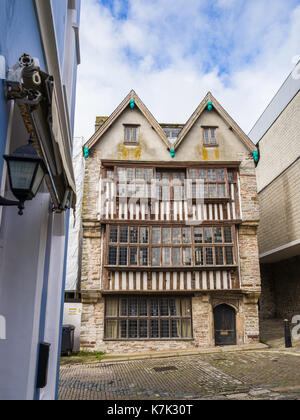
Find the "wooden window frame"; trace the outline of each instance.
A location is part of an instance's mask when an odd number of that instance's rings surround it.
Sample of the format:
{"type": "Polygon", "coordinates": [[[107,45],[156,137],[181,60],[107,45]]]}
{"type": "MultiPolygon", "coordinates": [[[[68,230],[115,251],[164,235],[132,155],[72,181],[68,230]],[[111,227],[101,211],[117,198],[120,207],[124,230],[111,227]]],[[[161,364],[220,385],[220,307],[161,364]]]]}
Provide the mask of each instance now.
{"type": "Polygon", "coordinates": [[[104,312],[104,341],[184,341],[193,341],[193,317],[192,298],[186,295],[178,295],[174,296],[168,295],[132,295],[123,295],[105,296],[104,312]],[[147,337],[129,337],[129,321],[137,321],[137,335],[139,335],[139,321],[147,321],[147,337]],[[117,316],[106,316],[107,308],[107,301],[109,298],[113,298],[117,299],[117,316]],[[107,321],[116,321],[117,325],[117,338],[107,338],[106,331],[106,327],[107,321]],[[171,315],[170,299],[180,299],[180,315],[171,315]],[[137,299],[137,311],[138,315],[134,316],[128,316],[129,299],[137,299]],[[180,322],[181,337],[171,337],[172,330],[171,323],[172,320],[180,322]],[[182,337],[182,321],[190,321],[191,329],[191,337],[182,337]],[[161,321],[166,319],[169,323],[169,337],[161,337],[161,321]],[[166,316],[160,314],[160,301],[163,299],[168,299],[168,315],[166,316]],[[190,303],[190,316],[182,315],[183,310],[182,303],[182,299],[189,299],[190,303]],[[140,302],[142,300],[147,300],[147,316],[139,316],[140,302]],[[158,300],[158,316],[151,316],[151,300],[156,299],[158,300]],[[127,321],[127,338],[121,338],[120,329],[120,321],[127,321]],[[159,337],[151,337],[151,321],[158,321],[158,333],[159,337]],[[120,316],[121,301],[122,299],[127,300],[127,316],[120,316]]]}
{"type": "Polygon", "coordinates": [[[139,129],[140,125],[138,124],[123,124],[124,128],[124,145],[133,145],[135,146],[139,144],[138,138],[139,134],[139,129]],[[131,140],[133,139],[133,129],[136,129],[136,139],[135,141],[131,140]],[[130,140],[127,140],[127,130],[130,129],[130,140]]]}
{"type": "Polygon", "coordinates": [[[181,269],[187,268],[194,269],[216,268],[223,269],[235,267],[238,265],[237,242],[237,232],[234,224],[226,225],[205,225],[195,226],[177,225],[176,228],[180,230],[180,243],[173,243],[173,231],[174,225],[170,224],[150,225],[134,225],[129,223],[125,225],[109,224],[106,237],[106,260],[105,268],[112,270],[125,269],[127,270],[132,269],[159,269],[164,270],[172,268],[181,269]],[[119,260],[119,253],[120,247],[127,247],[127,265],[109,265],[109,253],[110,247],[117,247],[117,263],[119,260]],[[152,265],[152,248],[160,248],[160,266],[152,265]],[[140,265],[140,252],[141,248],[148,248],[148,265],[140,265]],[[203,265],[196,265],[195,252],[196,248],[203,248],[203,265]],[[159,228],[161,240],[159,244],[152,243],[152,228],[159,228]],[[138,243],[130,243],[130,227],[138,228],[138,243]],[[184,248],[191,248],[191,265],[185,265],[183,260],[184,256],[184,248]],[[120,242],[120,228],[128,227],[128,242],[124,243],[120,242]],[[130,265],[130,248],[137,248],[137,265],[130,265]],[[170,248],[170,265],[163,265],[163,248],[170,248]],[[213,264],[207,264],[206,262],[206,248],[213,248],[213,264]],[[183,229],[191,229],[191,243],[184,243],[183,238],[183,229]],[[233,258],[233,264],[226,264],[226,248],[232,248],[233,258]],[[141,228],[148,228],[148,243],[141,243],[141,228]],[[162,232],[163,229],[170,229],[170,243],[163,243],[162,232]],[[117,234],[118,242],[110,242],[110,231],[111,227],[118,229],[117,234]],[[216,248],[223,248],[223,264],[217,264],[216,248]],[[173,251],[174,248],[180,249],[180,265],[175,265],[173,251]],[[202,229],[202,243],[195,242],[195,229],[202,229]],[[211,229],[212,237],[212,242],[205,242],[204,229],[211,229]],[[225,242],[225,233],[224,229],[229,227],[231,228],[231,242],[225,242]],[[216,242],[215,233],[215,228],[221,229],[222,238],[222,242],[216,242]]]}
{"type": "Polygon", "coordinates": [[[217,132],[218,126],[202,126],[203,134],[203,143],[204,147],[219,147],[219,145],[217,139],[217,132]],[[212,142],[211,130],[214,130],[215,136],[214,135],[215,141],[215,143],[212,142]],[[206,130],[209,130],[208,141],[207,143],[205,134],[206,130]]]}

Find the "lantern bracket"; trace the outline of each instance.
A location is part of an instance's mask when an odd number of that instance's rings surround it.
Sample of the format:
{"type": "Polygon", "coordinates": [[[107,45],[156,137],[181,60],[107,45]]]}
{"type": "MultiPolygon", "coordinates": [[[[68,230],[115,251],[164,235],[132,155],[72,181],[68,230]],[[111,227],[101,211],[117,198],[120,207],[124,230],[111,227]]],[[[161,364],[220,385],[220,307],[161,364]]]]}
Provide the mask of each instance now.
{"type": "Polygon", "coordinates": [[[19,215],[23,215],[24,205],[25,204],[20,201],[17,201],[9,200],[1,196],[0,197],[0,206],[17,206],[19,209],[19,215]]]}

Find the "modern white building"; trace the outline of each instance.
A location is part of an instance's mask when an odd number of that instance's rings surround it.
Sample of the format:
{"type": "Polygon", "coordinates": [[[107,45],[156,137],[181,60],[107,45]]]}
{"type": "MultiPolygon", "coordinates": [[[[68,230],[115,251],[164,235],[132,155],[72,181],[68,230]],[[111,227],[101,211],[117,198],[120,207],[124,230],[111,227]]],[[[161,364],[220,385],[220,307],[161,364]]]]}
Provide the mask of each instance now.
{"type": "Polygon", "coordinates": [[[1,155],[11,155],[18,147],[26,145],[31,133],[35,152],[43,161],[46,176],[33,201],[26,201],[23,216],[19,216],[17,207],[0,206],[0,400],[56,399],[57,391],[64,295],[69,214],[69,208],[75,207],[76,198],[75,183],[72,164],[72,145],[77,68],[80,61],[79,34],[80,0],[0,0],[0,119],[0,186],[1,204],[7,204],[3,198],[15,201],[8,178],[7,167],[1,155]],[[50,345],[48,364],[42,365],[43,349],[41,342],[50,345]]]}

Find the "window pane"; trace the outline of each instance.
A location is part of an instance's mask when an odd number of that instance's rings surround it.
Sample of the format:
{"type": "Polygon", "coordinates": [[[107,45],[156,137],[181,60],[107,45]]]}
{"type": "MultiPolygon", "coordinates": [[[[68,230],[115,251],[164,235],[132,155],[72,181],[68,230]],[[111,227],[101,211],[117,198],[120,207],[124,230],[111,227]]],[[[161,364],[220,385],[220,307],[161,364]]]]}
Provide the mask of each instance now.
{"type": "Polygon", "coordinates": [[[137,140],[137,129],[136,127],[132,127],[132,142],[136,142],[137,140]]]}
{"type": "Polygon", "coordinates": [[[126,299],[121,299],[120,306],[120,316],[127,316],[128,304],[128,300],[126,299]]]}
{"type": "Polygon", "coordinates": [[[227,196],[226,195],[225,184],[218,184],[218,196],[219,198],[223,198],[227,196]]]}
{"type": "Polygon", "coordinates": [[[232,231],[231,227],[224,227],[224,237],[225,243],[232,243],[232,231]]]}
{"type": "Polygon", "coordinates": [[[226,260],[226,264],[230,265],[234,264],[233,252],[233,248],[231,247],[226,247],[225,250],[226,260]]]}
{"type": "Polygon", "coordinates": [[[205,243],[212,243],[212,229],[210,228],[204,228],[204,237],[205,243]]]}
{"type": "Polygon", "coordinates": [[[106,338],[109,339],[117,339],[117,321],[115,320],[107,320],[106,323],[106,338]]]}
{"type": "Polygon", "coordinates": [[[149,241],[149,229],[146,227],[141,227],[140,230],[140,243],[147,244],[149,241]]]}
{"type": "Polygon", "coordinates": [[[215,184],[210,184],[209,187],[209,197],[211,198],[215,198],[217,197],[217,193],[216,186],[215,184]]]}
{"type": "Polygon", "coordinates": [[[118,227],[112,226],[110,228],[110,241],[111,243],[115,243],[118,242],[118,227]]]}
{"type": "Polygon", "coordinates": [[[207,144],[209,144],[209,129],[204,129],[204,142],[207,144]]]}
{"type": "Polygon", "coordinates": [[[129,320],[129,335],[128,333],[129,338],[137,338],[137,331],[138,333],[137,326],[137,320],[129,320]]]}
{"type": "Polygon", "coordinates": [[[195,265],[203,265],[204,261],[203,260],[203,248],[195,248],[195,265]]]}
{"type": "Polygon", "coordinates": [[[173,265],[181,265],[181,252],[180,248],[173,248],[173,265]]]}
{"type": "Polygon", "coordinates": [[[140,248],[140,265],[143,266],[147,266],[148,264],[148,248],[140,248]]]}
{"type": "Polygon", "coordinates": [[[221,243],[223,242],[222,235],[222,229],[220,228],[214,228],[214,242],[217,243],[221,243]]]}
{"type": "Polygon", "coordinates": [[[197,178],[197,169],[190,169],[189,171],[189,175],[190,179],[196,180],[197,178]]]}
{"type": "Polygon", "coordinates": [[[126,179],[126,172],[125,168],[119,168],[117,169],[118,179],[121,181],[125,181],[126,179]]]}
{"type": "Polygon", "coordinates": [[[207,170],[205,169],[200,169],[199,172],[199,178],[205,181],[207,181],[207,170]]]}
{"type": "Polygon", "coordinates": [[[120,243],[127,243],[128,241],[128,227],[120,227],[120,243]]]}
{"type": "Polygon", "coordinates": [[[134,168],[128,168],[127,171],[127,180],[131,181],[134,180],[134,168]]]}
{"type": "Polygon", "coordinates": [[[125,320],[121,321],[120,321],[119,325],[120,331],[120,338],[125,339],[127,338],[127,321],[125,320]]]}
{"type": "Polygon", "coordinates": [[[148,321],[146,320],[140,320],[139,323],[139,338],[147,338],[148,336],[148,321]]]}
{"type": "Polygon", "coordinates": [[[111,265],[117,265],[117,247],[109,247],[109,259],[108,264],[111,265]]]}
{"type": "Polygon", "coordinates": [[[174,192],[174,200],[182,200],[183,198],[182,186],[176,186],[175,184],[173,188],[174,192]]]}
{"type": "Polygon", "coordinates": [[[210,141],[211,139],[211,144],[216,144],[216,138],[215,129],[213,128],[210,129],[211,138],[210,141]]]}
{"type": "Polygon", "coordinates": [[[213,182],[217,181],[216,180],[216,174],[214,169],[208,169],[208,181],[213,182]]]}
{"type": "Polygon", "coordinates": [[[148,168],[146,168],[145,171],[145,180],[148,182],[152,181],[153,175],[153,170],[148,168]]]}
{"type": "Polygon", "coordinates": [[[228,177],[228,181],[230,182],[234,180],[234,175],[233,170],[229,170],[227,171],[228,177]]]}
{"type": "Polygon", "coordinates": [[[180,234],[180,228],[173,228],[172,235],[173,233],[173,241],[172,239],[173,244],[179,244],[181,243],[180,234]]]}
{"type": "Polygon", "coordinates": [[[126,264],[127,266],[127,247],[120,247],[119,250],[119,265],[125,266],[126,264]]]}
{"type": "Polygon", "coordinates": [[[114,170],[107,170],[106,177],[107,179],[112,180],[114,179],[114,170]]]}
{"type": "Polygon", "coordinates": [[[183,227],[182,232],[183,243],[188,244],[192,243],[191,242],[191,229],[189,228],[184,228],[183,227]]]}
{"type": "Polygon", "coordinates": [[[170,334],[169,329],[169,320],[161,320],[160,324],[161,326],[161,338],[169,338],[170,334]]]}
{"type": "Polygon", "coordinates": [[[147,316],[148,314],[147,299],[141,299],[140,302],[139,312],[139,316],[147,316]]]}
{"type": "Polygon", "coordinates": [[[161,298],[160,301],[160,316],[168,316],[169,314],[169,309],[168,305],[169,301],[167,298],[161,298]]]}
{"type": "Polygon", "coordinates": [[[138,228],[136,227],[130,227],[130,243],[138,243],[138,228]]]}
{"type": "Polygon", "coordinates": [[[183,248],[183,265],[185,265],[190,266],[192,263],[191,252],[191,248],[183,248]]]}
{"type": "Polygon", "coordinates": [[[111,317],[116,317],[118,312],[118,299],[116,298],[107,298],[105,302],[106,310],[105,309],[106,315],[106,316],[111,317]]]}
{"type": "Polygon", "coordinates": [[[151,316],[158,316],[158,299],[151,299],[150,304],[150,310],[151,316]]]}
{"type": "Polygon", "coordinates": [[[162,186],[162,200],[165,201],[169,201],[170,199],[170,186],[162,186]]]}
{"type": "Polygon", "coordinates": [[[161,242],[161,237],[160,228],[154,228],[153,226],[152,231],[152,243],[155,244],[160,244],[161,242]]]}
{"type": "Polygon", "coordinates": [[[213,265],[213,248],[205,248],[206,261],[206,265],[213,265]]]}
{"type": "Polygon", "coordinates": [[[130,265],[137,265],[138,261],[137,260],[137,248],[130,248],[130,265]]]}
{"type": "Polygon", "coordinates": [[[128,302],[128,316],[137,316],[138,314],[138,303],[137,298],[130,298],[128,302]]]}
{"type": "Polygon", "coordinates": [[[170,244],[171,242],[171,229],[169,228],[163,228],[162,231],[162,243],[165,244],[170,244]]]}
{"type": "Polygon", "coordinates": [[[224,169],[217,169],[217,178],[219,182],[224,182],[225,180],[225,176],[224,169]]]}
{"type": "Polygon", "coordinates": [[[165,266],[169,266],[171,263],[171,248],[163,248],[163,265],[165,266]]]}
{"type": "Polygon", "coordinates": [[[174,338],[179,338],[181,335],[180,320],[171,320],[171,337],[174,338]]]}
{"type": "Polygon", "coordinates": [[[180,298],[172,298],[168,301],[170,301],[170,315],[173,316],[180,316],[181,314],[181,303],[180,298]]]}
{"type": "Polygon", "coordinates": [[[118,186],[118,196],[121,197],[125,197],[126,195],[126,188],[125,184],[121,183],[119,183],[118,186]]]}
{"type": "Polygon", "coordinates": [[[182,315],[184,317],[191,316],[191,302],[190,298],[183,298],[182,300],[181,298],[182,315]]]}
{"type": "Polygon", "coordinates": [[[159,337],[159,333],[158,320],[151,320],[150,328],[150,332],[151,338],[157,338],[159,337]]]}
{"type": "Polygon", "coordinates": [[[223,253],[223,248],[219,247],[217,247],[215,248],[216,258],[216,265],[222,265],[224,264],[223,253]]]}
{"type": "Polygon", "coordinates": [[[152,248],[152,266],[160,266],[160,248],[152,248]]]}
{"type": "Polygon", "coordinates": [[[191,320],[182,320],[182,338],[192,338],[191,320]]]}
{"type": "Polygon", "coordinates": [[[202,243],[203,240],[202,235],[202,228],[194,228],[194,242],[197,243],[202,243]]]}
{"type": "Polygon", "coordinates": [[[136,179],[139,179],[140,180],[144,178],[143,175],[143,169],[139,168],[137,168],[136,171],[136,179]]]}

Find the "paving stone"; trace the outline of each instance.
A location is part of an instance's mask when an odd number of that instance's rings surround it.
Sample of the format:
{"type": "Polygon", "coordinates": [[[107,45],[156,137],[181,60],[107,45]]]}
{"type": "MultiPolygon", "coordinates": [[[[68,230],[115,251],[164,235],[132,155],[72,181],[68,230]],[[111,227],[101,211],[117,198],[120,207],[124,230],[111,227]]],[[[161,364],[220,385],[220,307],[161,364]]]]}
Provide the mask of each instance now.
{"type": "Polygon", "coordinates": [[[266,351],[254,351],[256,352],[228,353],[222,355],[222,365],[215,354],[206,354],[158,359],[137,360],[126,361],[118,363],[104,363],[63,366],[61,370],[59,396],[59,400],[145,400],[149,399],[164,400],[199,400],[208,399],[212,400],[221,399],[300,399],[300,379],[299,374],[300,358],[286,353],[276,354],[276,364],[272,361],[274,353],[266,351]],[[156,371],[154,368],[170,367],[175,366],[177,370],[156,371]]]}

